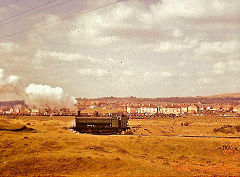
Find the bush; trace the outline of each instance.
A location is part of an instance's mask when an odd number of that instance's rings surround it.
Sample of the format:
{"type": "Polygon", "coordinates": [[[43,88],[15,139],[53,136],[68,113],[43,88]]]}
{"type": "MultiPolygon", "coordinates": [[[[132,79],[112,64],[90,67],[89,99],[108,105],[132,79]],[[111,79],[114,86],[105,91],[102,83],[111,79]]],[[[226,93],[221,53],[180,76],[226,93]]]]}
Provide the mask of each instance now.
{"type": "Polygon", "coordinates": [[[228,134],[229,133],[235,134],[233,133],[237,132],[240,132],[240,125],[235,126],[229,125],[226,125],[222,126],[223,127],[213,129],[213,130],[215,133],[219,132],[228,134]]]}

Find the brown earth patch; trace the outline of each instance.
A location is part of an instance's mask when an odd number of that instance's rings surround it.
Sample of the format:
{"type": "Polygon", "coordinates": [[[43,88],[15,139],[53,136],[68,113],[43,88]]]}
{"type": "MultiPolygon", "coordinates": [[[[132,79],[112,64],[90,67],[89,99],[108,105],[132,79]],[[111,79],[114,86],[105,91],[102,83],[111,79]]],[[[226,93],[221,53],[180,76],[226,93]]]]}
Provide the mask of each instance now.
{"type": "Polygon", "coordinates": [[[232,133],[230,134],[234,134],[236,132],[240,132],[240,125],[226,125],[222,126],[223,127],[213,129],[213,130],[215,133],[219,132],[227,134],[232,133]]]}

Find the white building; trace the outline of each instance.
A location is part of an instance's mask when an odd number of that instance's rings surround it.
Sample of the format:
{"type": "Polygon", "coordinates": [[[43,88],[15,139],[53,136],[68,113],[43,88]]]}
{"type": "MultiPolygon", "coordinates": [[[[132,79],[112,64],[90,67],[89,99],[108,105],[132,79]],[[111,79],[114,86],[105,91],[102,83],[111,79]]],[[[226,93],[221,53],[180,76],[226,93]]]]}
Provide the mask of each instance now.
{"type": "Polygon", "coordinates": [[[181,107],[182,113],[183,114],[188,112],[188,107],[181,107]]]}
{"type": "Polygon", "coordinates": [[[152,106],[145,106],[141,107],[141,108],[140,112],[143,113],[150,114],[154,114],[158,113],[158,107],[152,106]]]}
{"type": "Polygon", "coordinates": [[[240,114],[240,105],[233,107],[233,112],[240,114]]]}
{"type": "Polygon", "coordinates": [[[127,110],[127,112],[130,113],[141,113],[141,108],[139,107],[135,107],[133,106],[129,107],[128,105],[127,110]]]}
{"type": "Polygon", "coordinates": [[[180,106],[168,105],[165,106],[160,108],[159,109],[159,113],[166,114],[173,114],[177,115],[182,114],[182,110],[180,106]]]}
{"type": "Polygon", "coordinates": [[[38,115],[39,111],[38,109],[31,109],[31,115],[38,115]]]}
{"type": "Polygon", "coordinates": [[[193,104],[191,104],[188,108],[188,113],[195,113],[199,112],[199,107],[197,105],[193,104]]]}

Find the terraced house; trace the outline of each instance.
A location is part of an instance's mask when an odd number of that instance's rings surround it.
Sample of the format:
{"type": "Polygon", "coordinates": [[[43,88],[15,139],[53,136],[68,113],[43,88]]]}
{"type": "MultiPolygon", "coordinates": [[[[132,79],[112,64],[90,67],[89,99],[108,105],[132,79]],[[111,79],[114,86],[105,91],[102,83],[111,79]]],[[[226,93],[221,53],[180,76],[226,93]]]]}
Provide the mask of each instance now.
{"type": "Polygon", "coordinates": [[[182,110],[180,106],[176,105],[172,105],[174,104],[170,105],[166,105],[162,107],[159,108],[159,113],[166,114],[173,114],[178,115],[182,114],[182,110]]]}
{"type": "Polygon", "coordinates": [[[195,104],[191,104],[188,108],[188,113],[193,114],[199,112],[199,106],[198,106],[195,104]]]}
{"type": "Polygon", "coordinates": [[[240,105],[236,105],[238,106],[233,107],[233,112],[238,113],[236,114],[240,114],[240,105]]]}
{"type": "Polygon", "coordinates": [[[151,114],[155,114],[158,113],[158,107],[157,107],[153,105],[148,105],[150,106],[142,106],[141,109],[141,113],[151,114]]]}

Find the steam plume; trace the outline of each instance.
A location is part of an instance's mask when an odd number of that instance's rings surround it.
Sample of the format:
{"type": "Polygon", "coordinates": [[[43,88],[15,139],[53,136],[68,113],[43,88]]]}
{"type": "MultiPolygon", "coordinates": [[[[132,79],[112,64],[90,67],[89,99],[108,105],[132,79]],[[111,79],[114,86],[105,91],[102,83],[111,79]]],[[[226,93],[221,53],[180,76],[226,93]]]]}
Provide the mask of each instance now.
{"type": "Polygon", "coordinates": [[[41,108],[47,107],[56,108],[71,107],[74,105],[75,101],[76,100],[72,97],[64,93],[62,88],[60,87],[56,87],[54,88],[48,85],[35,84],[33,83],[29,85],[28,85],[25,90],[26,96],[26,103],[30,106],[35,106],[41,108]]]}
{"type": "Polygon", "coordinates": [[[45,108],[47,107],[52,108],[72,108],[76,102],[76,100],[71,96],[65,93],[61,87],[56,87],[54,88],[48,85],[34,84],[36,83],[29,84],[25,89],[21,89],[19,86],[19,77],[15,75],[11,75],[6,78],[5,78],[4,74],[4,70],[0,68],[0,97],[8,100],[13,97],[16,98],[20,98],[25,100],[26,104],[30,106],[30,107],[45,108]]]}

